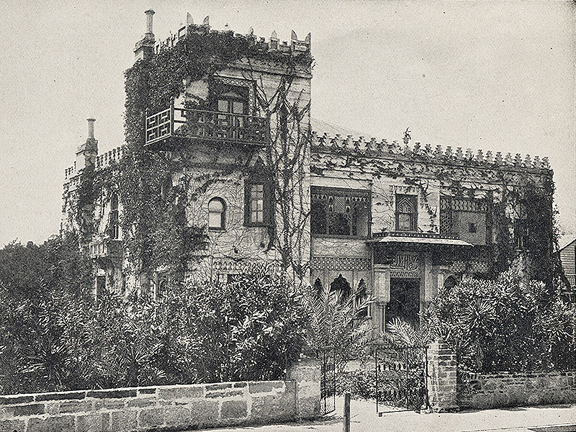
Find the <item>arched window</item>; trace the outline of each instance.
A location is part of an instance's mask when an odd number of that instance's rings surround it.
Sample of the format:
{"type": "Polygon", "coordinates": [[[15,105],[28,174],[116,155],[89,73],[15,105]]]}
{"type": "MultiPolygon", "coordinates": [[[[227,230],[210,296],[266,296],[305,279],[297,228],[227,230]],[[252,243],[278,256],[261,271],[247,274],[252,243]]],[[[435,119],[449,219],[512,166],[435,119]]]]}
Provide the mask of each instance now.
{"type": "Polygon", "coordinates": [[[209,214],[208,221],[208,225],[209,229],[214,230],[221,230],[225,229],[225,204],[223,200],[219,198],[214,198],[209,201],[208,207],[209,214]]]}
{"type": "Polygon", "coordinates": [[[117,193],[113,193],[111,197],[110,204],[110,237],[113,239],[119,239],[119,202],[117,193]]]}
{"type": "Polygon", "coordinates": [[[165,295],[167,290],[167,281],[164,279],[162,279],[158,284],[156,290],[156,299],[158,300],[162,299],[165,295]]]}
{"type": "Polygon", "coordinates": [[[351,287],[347,280],[340,274],[330,285],[330,293],[335,293],[340,303],[344,303],[351,295],[351,287]]]}
{"type": "Polygon", "coordinates": [[[396,195],[396,229],[399,231],[417,231],[417,197],[413,195],[396,195]]]}

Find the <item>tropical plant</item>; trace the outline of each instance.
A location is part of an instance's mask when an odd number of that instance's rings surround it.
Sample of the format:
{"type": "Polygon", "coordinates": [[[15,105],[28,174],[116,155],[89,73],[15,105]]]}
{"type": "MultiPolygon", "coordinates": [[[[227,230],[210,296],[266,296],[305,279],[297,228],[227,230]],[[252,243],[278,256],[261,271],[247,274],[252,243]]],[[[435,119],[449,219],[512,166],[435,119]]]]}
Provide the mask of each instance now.
{"type": "Polygon", "coordinates": [[[386,325],[387,332],[382,335],[382,339],[390,342],[398,346],[419,347],[424,347],[431,343],[435,339],[429,327],[425,326],[420,329],[413,326],[409,323],[399,318],[393,318],[391,322],[386,325]]]}
{"type": "MultiPolygon", "coordinates": [[[[304,347],[308,316],[299,293],[283,274],[275,274],[269,266],[255,266],[249,268],[233,282],[224,284],[207,279],[176,286],[161,299],[155,300],[145,295],[125,297],[104,291],[95,303],[90,296],[76,295],[76,289],[50,291],[37,295],[19,296],[17,302],[3,291],[8,302],[0,304],[0,393],[55,391],[78,389],[246,380],[281,379],[289,366],[298,359],[304,347]]],[[[27,251],[9,249],[11,256],[21,257],[27,251]]],[[[33,275],[21,275],[16,283],[33,279],[33,275]]],[[[28,251],[34,256],[41,248],[28,251]]]]}
{"type": "Polygon", "coordinates": [[[576,312],[573,307],[564,303],[557,297],[551,297],[547,286],[541,282],[524,280],[520,272],[513,269],[504,272],[496,281],[467,278],[451,289],[442,288],[425,313],[425,321],[434,335],[446,341],[455,351],[461,367],[474,371],[489,372],[506,370],[511,371],[543,370],[572,368],[575,350],[574,337],[576,312]]]}
{"type": "Polygon", "coordinates": [[[367,298],[360,303],[355,305],[355,298],[338,292],[324,289],[318,290],[311,288],[305,291],[304,299],[311,316],[310,326],[308,334],[308,346],[316,350],[324,350],[333,351],[337,370],[342,371],[349,361],[355,359],[363,360],[368,352],[367,348],[372,336],[370,321],[363,313],[371,299],[367,298]]]}

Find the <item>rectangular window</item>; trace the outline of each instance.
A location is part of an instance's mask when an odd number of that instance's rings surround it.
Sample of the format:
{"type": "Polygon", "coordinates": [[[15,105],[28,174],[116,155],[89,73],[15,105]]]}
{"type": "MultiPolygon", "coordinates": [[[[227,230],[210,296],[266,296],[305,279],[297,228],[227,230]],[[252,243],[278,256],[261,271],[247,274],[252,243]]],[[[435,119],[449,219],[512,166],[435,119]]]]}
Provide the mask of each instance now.
{"type": "Polygon", "coordinates": [[[263,226],[269,224],[271,220],[271,189],[269,184],[263,182],[261,183],[247,183],[245,185],[245,225],[250,226],[263,226]]]}
{"type": "Polygon", "coordinates": [[[255,184],[250,186],[250,222],[254,224],[263,223],[264,219],[264,188],[263,184],[255,184]]]}
{"type": "Polygon", "coordinates": [[[396,231],[417,231],[417,196],[413,195],[406,195],[396,194],[396,231]]]}
{"type": "Polygon", "coordinates": [[[312,187],[311,190],[312,199],[311,206],[311,230],[313,234],[332,236],[365,237],[369,236],[370,208],[370,192],[365,190],[312,187]]]}

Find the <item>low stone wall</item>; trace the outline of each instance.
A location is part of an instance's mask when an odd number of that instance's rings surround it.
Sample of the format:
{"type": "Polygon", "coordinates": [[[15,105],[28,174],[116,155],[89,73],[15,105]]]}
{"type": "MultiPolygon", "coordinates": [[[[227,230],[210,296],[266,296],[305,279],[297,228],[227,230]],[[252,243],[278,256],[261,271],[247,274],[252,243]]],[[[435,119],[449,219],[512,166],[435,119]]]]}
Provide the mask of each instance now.
{"type": "Polygon", "coordinates": [[[314,360],[307,360],[290,369],[287,381],[266,381],[167,386],[100,390],[90,390],[22,395],[0,396],[0,432],[54,432],[104,432],[160,430],[180,430],[219,426],[227,426],[251,423],[269,423],[316,417],[320,412],[320,393],[319,364],[314,360]]]}
{"type": "Polygon", "coordinates": [[[576,403],[576,371],[570,372],[530,373],[469,374],[460,373],[457,388],[458,405],[462,408],[486,409],[499,407],[567,403],[576,403]]]}

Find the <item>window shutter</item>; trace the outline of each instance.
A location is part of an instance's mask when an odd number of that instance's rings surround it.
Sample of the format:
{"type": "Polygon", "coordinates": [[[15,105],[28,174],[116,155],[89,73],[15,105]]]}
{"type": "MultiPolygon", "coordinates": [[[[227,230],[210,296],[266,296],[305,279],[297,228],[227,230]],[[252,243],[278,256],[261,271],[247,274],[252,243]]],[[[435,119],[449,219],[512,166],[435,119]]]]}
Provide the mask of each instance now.
{"type": "Polygon", "coordinates": [[[263,221],[265,225],[270,226],[273,224],[275,207],[274,202],[274,191],[271,182],[268,181],[264,183],[264,221],[263,221]]]}
{"type": "Polygon", "coordinates": [[[244,224],[246,225],[250,225],[250,188],[251,184],[246,180],[245,179],[244,186],[244,224]]]}

